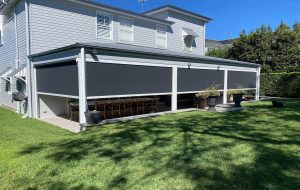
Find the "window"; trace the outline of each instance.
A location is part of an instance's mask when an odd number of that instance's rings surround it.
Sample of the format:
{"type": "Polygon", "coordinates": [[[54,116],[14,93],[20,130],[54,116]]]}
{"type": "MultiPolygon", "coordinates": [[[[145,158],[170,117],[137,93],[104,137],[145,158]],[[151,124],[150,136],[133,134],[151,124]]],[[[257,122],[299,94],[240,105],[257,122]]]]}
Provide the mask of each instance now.
{"type": "Polygon", "coordinates": [[[5,82],[5,92],[11,93],[11,82],[7,80],[5,82]]]}
{"type": "Polygon", "coordinates": [[[26,81],[25,83],[26,79],[25,77],[22,77],[16,80],[16,87],[19,92],[27,93],[26,92],[26,81]]]}
{"type": "Polygon", "coordinates": [[[108,40],[112,40],[112,15],[110,14],[101,12],[97,12],[97,38],[107,39],[108,40]]]}
{"type": "Polygon", "coordinates": [[[167,28],[168,27],[164,26],[157,25],[156,42],[156,46],[160,48],[167,48],[167,28]]]}
{"type": "Polygon", "coordinates": [[[133,20],[131,19],[125,18],[123,17],[119,17],[119,39],[121,42],[132,43],[133,43],[133,20]]]}
{"type": "Polygon", "coordinates": [[[184,50],[188,51],[192,51],[193,42],[194,40],[194,36],[190,35],[188,35],[184,37],[184,50]]]}

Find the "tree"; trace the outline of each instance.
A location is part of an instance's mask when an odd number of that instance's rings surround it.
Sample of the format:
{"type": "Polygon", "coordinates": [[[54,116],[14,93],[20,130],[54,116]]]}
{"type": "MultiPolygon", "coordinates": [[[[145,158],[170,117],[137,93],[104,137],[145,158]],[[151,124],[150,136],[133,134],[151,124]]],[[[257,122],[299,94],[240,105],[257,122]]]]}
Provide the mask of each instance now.
{"type": "Polygon", "coordinates": [[[283,71],[300,71],[300,23],[298,22],[295,23],[292,30],[288,25],[282,22],[273,32],[272,27],[263,25],[259,28],[253,31],[248,34],[244,31],[240,34],[240,38],[234,41],[233,45],[228,51],[228,58],[236,60],[257,63],[262,65],[262,72],[283,71]]]}
{"type": "Polygon", "coordinates": [[[206,54],[206,56],[221,58],[225,58],[224,59],[228,58],[228,48],[224,48],[226,49],[215,49],[209,50],[206,54]]]}

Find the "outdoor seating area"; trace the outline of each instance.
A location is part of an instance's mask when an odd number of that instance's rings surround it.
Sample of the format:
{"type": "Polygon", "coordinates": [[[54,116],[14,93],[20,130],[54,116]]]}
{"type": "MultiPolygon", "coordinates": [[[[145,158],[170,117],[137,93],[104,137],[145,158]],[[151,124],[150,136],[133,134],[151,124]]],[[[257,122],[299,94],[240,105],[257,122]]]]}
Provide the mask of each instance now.
{"type": "MultiPolygon", "coordinates": [[[[88,110],[90,111],[97,110],[95,111],[100,111],[101,117],[103,120],[123,117],[150,113],[154,113],[159,112],[160,108],[160,97],[137,97],[135,98],[126,98],[108,99],[104,99],[98,100],[88,101],[88,110]]],[[[73,121],[77,121],[78,120],[79,112],[79,103],[74,101],[70,101],[69,104],[69,119],[73,121]]]]}

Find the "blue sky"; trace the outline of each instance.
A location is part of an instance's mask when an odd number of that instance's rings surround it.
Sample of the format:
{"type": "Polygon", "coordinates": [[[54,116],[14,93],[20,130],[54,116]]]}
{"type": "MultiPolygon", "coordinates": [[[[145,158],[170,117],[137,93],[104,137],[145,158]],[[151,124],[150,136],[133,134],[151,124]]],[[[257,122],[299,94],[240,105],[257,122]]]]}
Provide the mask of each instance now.
{"type": "MultiPolygon", "coordinates": [[[[171,4],[215,19],[207,25],[207,32],[206,34],[207,38],[212,39],[221,40],[229,38],[234,38],[239,36],[240,32],[244,29],[248,32],[264,24],[270,24],[273,28],[279,25],[280,22],[283,21],[292,26],[295,21],[300,21],[300,0],[148,0],[145,4],[145,11],[167,4],[171,4]]],[[[141,12],[141,6],[138,2],[138,0],[96,0],[99,2],[129,10],[136,12],[141,12]]]]}

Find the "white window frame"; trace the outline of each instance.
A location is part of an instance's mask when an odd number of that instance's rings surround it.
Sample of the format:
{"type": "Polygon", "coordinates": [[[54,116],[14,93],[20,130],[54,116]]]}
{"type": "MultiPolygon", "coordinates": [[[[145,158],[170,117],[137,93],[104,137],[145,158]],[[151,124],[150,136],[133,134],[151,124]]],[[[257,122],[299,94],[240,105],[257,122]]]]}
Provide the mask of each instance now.
{"type": "Polygon", "coordinates": [[[119,25],[118,29],[119,27],[119,42],[124,43],[130,43],[130,44],[134,43],[134,19],[127,17],[123,16],[119,16],[118,19],[119,25]],[[131,41],[122,41],[121,38],[121,25],[120,20],[122,19],[126,19],[131,21],[132,22],[131,33],[132,31],[131,36],[131,41]]]}
{"type": "Polygon", "coordinates": [[[4,92],[8,94],[9,95],[13,94],[12,93],[12,83],[11,79],[7,80],[3,80],[4,82],[4,92]],[[9,89],[7,91],[7,84],[8,86],[9,89]]]}
{"type": "Polygon", "coordinates": [[[113,15],[114,14],[98,10],[96,12],[96,38],[98,39],[113,40],[113,25],[114,27],[113,15]],[[110,25],[110,36],[109,38],[105,38],[100,36],[98,36],[98,15],[101,15],[110,17],[111,22],[110,25]]]}
{"type": "Polygon", "coordinates": [[[159,48],[163,49],[167,49],[168,41],[168,27],[164,25],[158,25],[157,23],[156,28],[156,47],[159,48]],[[158,37],[158,29],[159,27],[164,28],[165,28],[166,33],[165,36],[166,42],[165,43],[165,47],[158,46],[158,39],[157,41],[158,37]]]}

